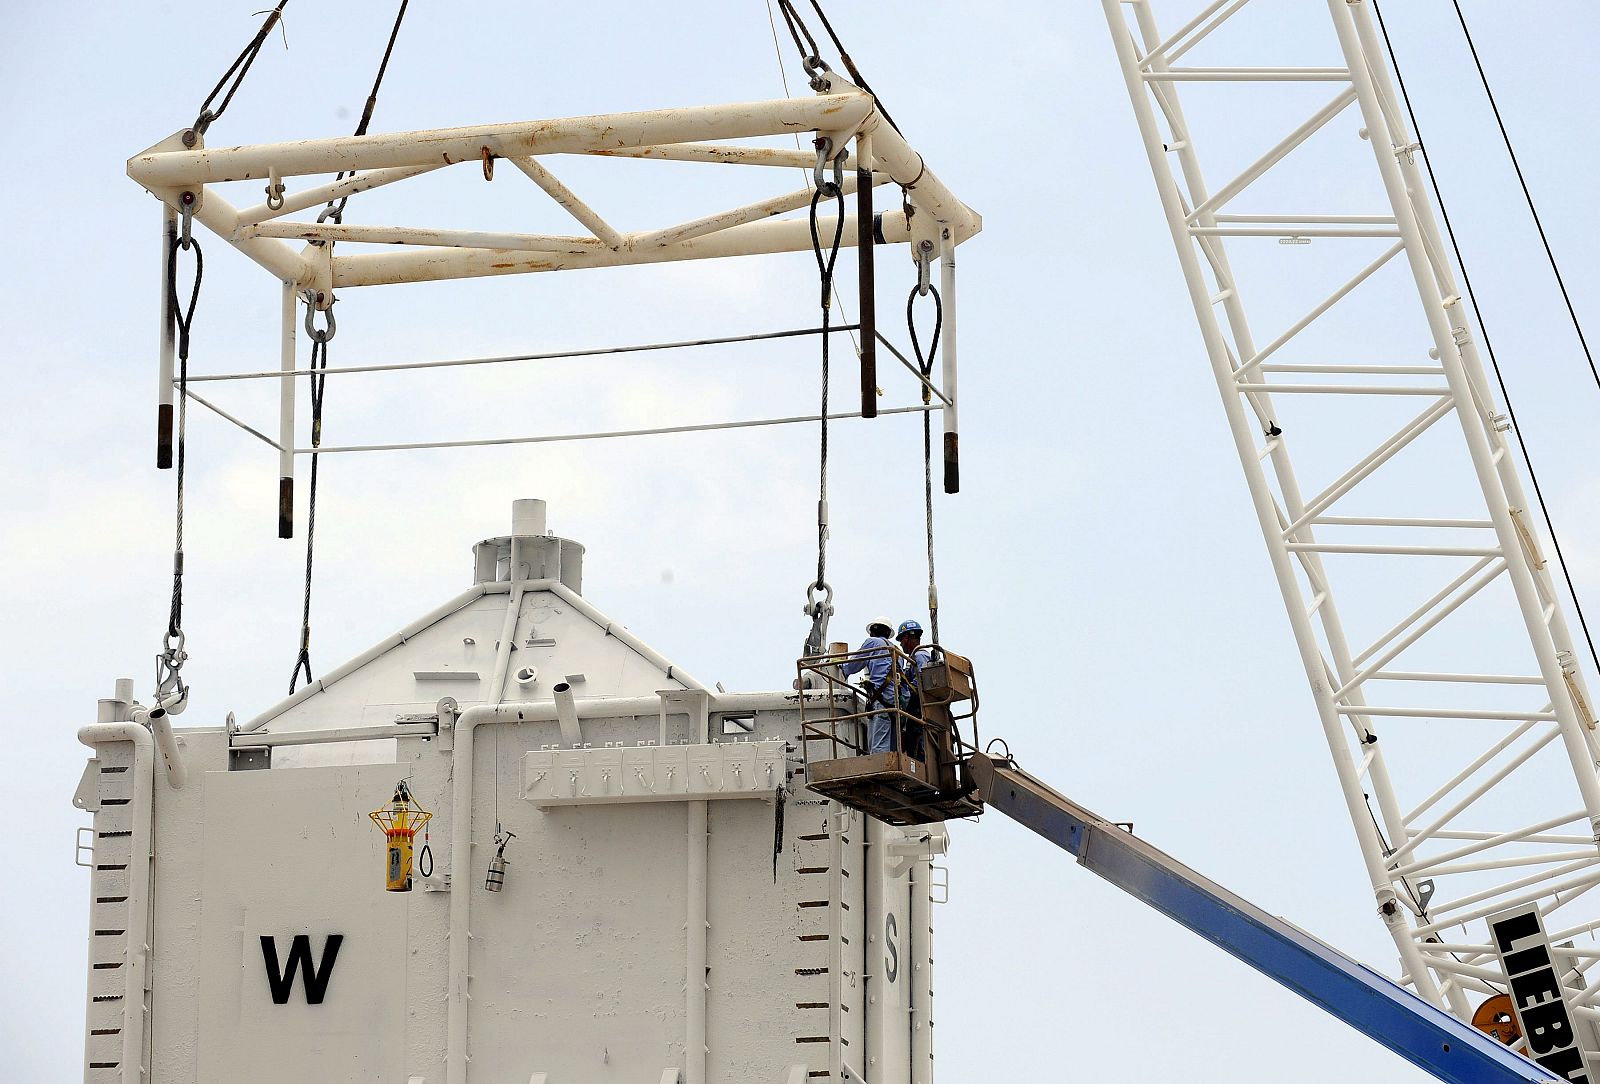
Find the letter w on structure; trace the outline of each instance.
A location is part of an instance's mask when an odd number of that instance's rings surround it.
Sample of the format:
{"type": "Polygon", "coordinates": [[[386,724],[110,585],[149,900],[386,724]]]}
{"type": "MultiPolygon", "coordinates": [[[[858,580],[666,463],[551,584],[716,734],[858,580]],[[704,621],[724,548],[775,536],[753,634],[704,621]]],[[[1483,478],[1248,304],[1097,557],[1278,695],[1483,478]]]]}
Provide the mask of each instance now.
{"type": "Polygon", "coordinates": [[[297,969],[303,971],[306,1000],[308,1004],[319,1004],[323,1001],[343,938],[343,934],[330,934],[326,940],[320,964],[314,967],[309,936],[302,934],[293,937],[286,967],[280,967],[275,937],[263,934],[260,939],[267,978],[272,999],[276,1005],[287,1004],[293,988],[297,969]]]}

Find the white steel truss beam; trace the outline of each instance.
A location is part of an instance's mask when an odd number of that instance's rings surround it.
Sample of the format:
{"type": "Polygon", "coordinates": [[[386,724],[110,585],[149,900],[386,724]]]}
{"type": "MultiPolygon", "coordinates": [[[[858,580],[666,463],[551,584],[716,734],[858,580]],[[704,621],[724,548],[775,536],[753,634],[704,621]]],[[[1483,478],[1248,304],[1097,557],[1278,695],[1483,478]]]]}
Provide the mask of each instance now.
{"type": "MultiPolygon", "coordinates": [[[[1498,958],[1483,947],[1463,963],[1435,935],[1520,904],[1536,903],[1559,940],[1600,926],[1580,905],[1600,880],[1600,784],[1591,700],[1528,506],[1415,157],[1419,149],[1404,120],[1368,6],[1361,0],[1292,0],[1293,16],[1332,22],[1327,41],[1341,65],[1234,67],[1224,55],[1176,70],[1171,66],[1231,20],[1257,14],[1247,0],[1212,0],[1168,37],[1158,31],[1151,0],[1101,0],[1170,231],[1381,918],[1395,941],[1404,978],[1424,996],[1470,1019],[1474,995],[1505,986],[1498,958]],[[1232,256],[1273,237],[1294,242],[1297,258],[1315,262],[1311,239],[1338,238],[1340,249],[1382,243],[1360,270],[1264,347],[1255,343],[1246,303],[1255,294],[1233,272],[1232,256]],[[1196,83],[1237,82],[1222,123],[1249,132],[1249,95],[1282,97],[1291,83],[1341,83],[1335,96],[1213,193],[1205,183],[1200,151],[1180,101],[1196,83]],[[1304,356],[1304,331],[1352,296],[1409,314],[1431,345],[1429,365],[1397,353],[1398,344],[1341,348],[1334,359],[1304,356]],[[1274,174],[1277,198],[1311,135],[1327,130],[1316,151],[1349,174],[1346,183],[1303,189],[1288,215],[1245,206],[1257,181],[1274,174]],[[1290,435],[1351,466],[1306,501],[1290,458],[1290,435]],[[1355,421],[1391,395],[1432,398],[1424,411],[1375,443],[1355,421]],[[1438,456],[1398,455],[1452,414],[1462,441],[1448,490],[1438,456]],[[1353,214],[1326,193],[1371,190],[1374,165],[1386,204],[1353,214]],[[1381,516],[1355,502],[1380,467],[1387,482],[1381,516]],[[1352,652],[1344,629],[1346,611],[1365,629],[1383,629],[1363,651],[1352,652]],[[1358,108],[1363,140],[1328,124],[1358,108]],[[1381,679],[1393,693],[1382,706],[1365,703],[1365,688],[1381,679]],[[1396,742],[1379,741],[1378,723],[1396,728],[1396,742]],[[1481,532],[1442,543],[1438,530],[1481,532]],[[1462,826],[1470,810],[1490,824],[1462,826]],[[1413,592],[1427,600],[1413,609],[1403,599],[1413,592]],[[1553,831],[1577,823],[1584,835],[1553,831]]],[[[1579,1012],[1600,1019],[1600,982],[1576,996],[1579,1012]]],[[[1290,268],[1279,284],[1301,277],[1314,298],[1319,277],[1290,268]]]]}
{"type": "MultiPolygon", "coordinates": [[[[624,233],[611,226],[537,159],[548,154],[583,154],[810,168],[817,156],[781,148],[725,146],[704,142],[817,131],[843,152],[856,140],[858,168],[843,172],[842,183],[852,191],[863,166],[874,184],[897,183],[915,208],[930,218],[926,238],[936,243],[944,231],[956,245],[981,230],[981,218],[953,195],[893,127],[883,122],[871,96],[831,73],[828,91],[810,99],[789,99],[209,149],[193,131],[180,132],[128,160],[128,174],[174,209],[191,207],[194,218],[321,307],[330,305],[335,288],[805,250],[812,244],[806,223],[761,221],[808,204],[810,191],[778,196],[665,228],[624,233]],[[294,212],[464,162],[482,163],[487,172],[496,158],[508,159],[591,232],[585,237],[285,221],[294,212]],[[283,197],[280,207],[264,203],[240,211],[215,190],[219,182],[294,177],[321,173],[352,173],[283,197]],[[335,242],[425,246],[425,251],[394,256],[347,256],[333,251],[335,242]],[[557,258],[502,258],[506,252],[557,253],[557,258]],[[298,254],[282,242],[285,237],[313,243],[298,254]],[[685,244],[714,237],[717,243],[685,244]]],[[[912,232],[899,211],[884,215],[879,243],[904,243],[912,232]]],[[[856,244],[854,228],[846,230],[845,244],[856,244]]]]}
{"type": "Polygon", "coordinates": [[[703,140],[735,139],[813,131],[855,131],[873,111],[872,97],[854,88],[848,92],[805,98],[674,108],[548,120],[330,138],[284,143],[144,152],[128,162],[128,175],[141,184],[155,189],[267,178],[273,169],[280,177],[480,161],[484,147],[498,157],[580,152],[601,149],[639,147],[703,140]]]}
{"type": "MultiPolygon", "coordinates": [[[[839,248],[916,243],[921,263],[940,262],[944,312],[940,388],[914,370],[928,398],[937,398],[943,423],[947,490],[956,484],[956,361],[955,248],[982,229],[982,218],[957,199],[883,115],[870,94],[829,71],[812,80],[817,96],[269,144],[207,148],[200,131],[183,130],[129,159],[128,174],[163,202],[162,280],[165,284],[175,242],[198,222],[270,272],[283,288],[280,390],[278,439],[274,440],[189,391],[190,397],[279,451],[279,536],[292,536],[294,457],[314,450],[295,447],[295,298],[326,312],[343,288],[811,251],[814,227],[824,237],[839,231],[839,248]],[[544,159],[559,154],[804,169],[810,185],[665,226],[625,231],[603,217],[548,167],[544,159]],[[477,164],[490,182],[498,159],[505,159],[588,232],[582,235],[345,222],[336,214],[296,221],[291,215],[366,192],[454,165],[477,164]],[[219,189],[223,183],[267,179],[266,201],[240,210],[219,189]],[[724,143],[729,140],[795,135],[816,132],[814,151],[724,143]],[[871,189],[888,183],[900,186],[904,208],[872,214],[871,189]],[[334,173],[291,194],[283,179],[334,173]],[[813,198],[824,183],[837,187],[820,204],[813,198]],[[816,219],[779,216],[813,207],[816,219]],[[849,195],[857,195],[857,214],[844,211],[849,195]],[[386,251],[346,251],[352,246],[383,246],[386,251]],[[298,252],[284,241],[305,242],[298,252]]],[[[319,449],[328,452],[444,447],[624,436],[781,424],[803,419],[784,418],[609,433],[381,444],[319,449]]],[[[174,400],[173,301],[162,296],[157,466],[171,467],[174,400]]],[[[874,387],[876,334],[868,334],[861,356],[863,389],[874,387]]],[[[872,296],[871,259],[860,258],[863,296],[872,296]]],[[[874,401],[864,389],[862,411],[870,417],[874,401]]],[[[902,366],[915,367],[891,347],[902,366]]]]}

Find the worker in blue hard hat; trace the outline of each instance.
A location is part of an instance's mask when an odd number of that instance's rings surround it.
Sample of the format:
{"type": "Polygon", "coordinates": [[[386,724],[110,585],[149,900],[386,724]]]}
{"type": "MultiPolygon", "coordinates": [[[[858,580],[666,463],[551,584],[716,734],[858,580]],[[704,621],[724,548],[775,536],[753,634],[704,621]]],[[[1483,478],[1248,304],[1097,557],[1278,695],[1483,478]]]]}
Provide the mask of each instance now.
{"type": "MultiPolygon", "coordinates": [[[[901,663],[904,694],[902,707],[908,714],[909,719],[921,718],[920,687],[919,680],[922,668],[933,660],[931,650],[922,646],[924,630],[918,621],[910,619],[900,623],[895,632],[895,637],[905,657],[901,663]]],[[[902,748],[920,759],[922,755],[921,729],[914,722],[906,721],[902,738],[902,748]]]]}
{"type": "Polygon", "coordinates": [[[918,621],[911,619],[901,623],[895,631],[895,638],[908,659],[914,661],[918,667],[931,660],[931,651],[921,646],[924,630],[918,621]]]}
{"type": "Polygon", "coordinates": [[[868,699],[868,709],[874,711],[869,717],[867,753],[878,753],[892,750],[894,746],[894,710],[898,707],[899,685],[891,679],[893,652],[890,645],[896,627],[888,618],[878,617],[868,622],[866,630],[868,635],[852,657],[840,665],[842,676],[849,677],[865,669],[867,675],[862,687],[868,699]]]}

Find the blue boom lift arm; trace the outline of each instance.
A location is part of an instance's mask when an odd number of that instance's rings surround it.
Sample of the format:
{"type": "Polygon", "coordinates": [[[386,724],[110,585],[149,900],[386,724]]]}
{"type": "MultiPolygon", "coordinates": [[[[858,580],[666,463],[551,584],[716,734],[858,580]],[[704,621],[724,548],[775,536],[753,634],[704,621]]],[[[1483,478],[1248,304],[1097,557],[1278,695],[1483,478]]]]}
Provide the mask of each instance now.
{"type": "Polygon", "coordinates": [[[1441,1080],[1458,1084],[1554,1084],[1551,1072],[1405,988],[1208,879],[1138,837],[1077,804],[1005,760],[973,752],[966,768],[980,800],[1074,855],[1084,867],[1305,998],[1441,1080]]]}

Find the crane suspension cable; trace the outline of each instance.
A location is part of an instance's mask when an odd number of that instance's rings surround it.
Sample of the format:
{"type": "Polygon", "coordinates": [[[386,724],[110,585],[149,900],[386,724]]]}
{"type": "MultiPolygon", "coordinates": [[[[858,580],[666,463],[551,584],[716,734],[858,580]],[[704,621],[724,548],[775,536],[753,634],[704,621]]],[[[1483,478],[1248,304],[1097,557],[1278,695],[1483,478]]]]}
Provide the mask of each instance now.
{"type": "MultiPolygon", "coordinates": [[[[408,5],[408,0],[401,0],[394,22],[371,89],[364,105],[362,114],[354,133],[358,137],[366,134],[375,109],[376,102],[408,5]]],[[[342,224],[342,216],[350,195],[335,200],[331,200],[317,218],[318,223],[328,220],[342,224]]],[[[335,177],[336,182],[352,175],[354,171],[342,171],[335,177]]]]}
{"type": "Polygon", "coordinates": [[[856,85],[873,97],[875,106],[884,119],[896,132],[901,131],[878,96],[864,78],[846,49],[820,4],[819,0],[810,0],[811,5],[819,18],[824,29],[838,53],[842,63],[856,85]]]}
{"type": "Polygon", "coordinates": [[[1572,325],[1596,385],[1600,388],[1600,374],[1543,224],[1501,114],[1458,0],[1452,0],[1453,6],[1483,88],[1543,247],[1548,262],[1555,278],[1572,325]]]}
{"type": "Polygon", "coordinates": [[[203,255],[199,242],[191,233],[192,202],[185,205],[182,232],[172,237],[169,250],[166,289],[169,319],[176,330],[176,350],[178,362],[178,403],[177,420],[173,576],[167,628],[163,638],[163,650],[157,661],[157,704],[161,704],[169,694],[176,694],[177,702],[186,699],[187,689],[180,675],[186,656],[182,621],[184,561],[184,517],[186,466],[186,431],[188,366],[192,328],[203,278],[203,255]],[[177,264],[179,251],[192,251],[194,258],[194,279],[187,308],[180,303],[177,288],[177,264]]]}
{"type": "MultiPolygon", "coordinates": [[[[773,12],[773,0],[766,0],[766,5],[774,52],[784,92],[785,98],[793,97],[788,80],[773,12]]],[[[853,348],[858,358],[863,348],[856,338],[855,332],[861,325],[847,323],[840,328],[849,332],[853,348]]],[[[801,166],[800,171],[806,187],[814,187],[814,181],[811,172],[801,166]]],[[[845,313],[843,303],[835,289],[833,299],[841,314],[845,313]]],[[[800,134],[796,131],[793,135],[796,149],[801,149],[800,134]]]]}
{"type": "MultiPolygon", "coordinates": [[[[333,299],[328,299],[325,328],[314,327],[315,304],[318,298],[308,297],[305,324],[308,335],[312,340],[310,388],[312,405],[310,478],[309,483],[301,639],[289,688],[291,696],[302,672],[308,683],[313,680],[309,651],[311,634],[310,617],[314,570],[314,546],[324,394],[328,363],[328,343],[337,331],[332,309],[333,299]]],[[[375,110],[376,103],[410,0],[400,0],[395,19],[354,135],[360,137],[366,134],[375,110]]],[[[329,220],[340,224],[350,196],[328,201],[318,216],[318,222],[329,220]]],[[[342,180],[355,171],[341,171],[335,180],[342,180]]]]}
{"type": "MultiPolygon", "coordinates": [[[[288,0],[280,0],[276,7],[267,12],[267,17],[250,42],[224,73],[201,105],[191,129],[195,141],[204,136],[210,125],[223,114],[243,82],[271,30],[281,22],[282,14],[288,0]],[[225,85],[227,89],[221,102],[214,111],[210,108],[219,93],[223,92],[225,85]],[[232,78],[231,86],[227,85],[232,78]]],[[[186,135],[185,142],[193,146],[191,139],[186,135]]]]}
{"type": "Polygon", "coordinates": [[[1506,407],[1508,417],[1531,482],[1543,521],[1550,535],[1556,558],[1574,607],[1590,658],[1596,669],[1600,673],[1600,659],[1566,560],[1504,378],[1495,353],[1445,201],[1429,156],[1393,45],[1378,0],[1374,0],[1373,7],[1406,109],[1432,191],[1440,209],[1441,218],[1466,290],[1468,301],[1476,315],[1488,358],[1506,407]]]}
{"type": "Polygon", "coordinates": [[[814,37],[793,6],[791,0],[778,0],[779,9],[783,16],[791,37],[801,57],[803,63],[814,58],[820,59],[820,52],[814,37]],[[802,34],[805,39],[802,43],[802,34]]]}
{"type": "MultiPolygon", "coordinates": [[[[926,281],[926,260],[919,260],[919,267],[924,271],[919,276],[919,283],[910,290],[906,304],[907,327],[918,372],[923,379],[922,394],[924,405],[931,405],[931,393],[929,387],[933,362],[938,350],[942,326],[942,299],[937,289],[926,281]],[[934,325],[928,349],[925,356],[918,337],[915,321],[915,307],[917,299],[925,294],[932,297],[934,304],[934,325]]],[[[934,643],[939,643],[938,596],[936,583],[932,473],[931,410],[924,410],[922,416],[924,475],[925,528],[930,634],[934,643]]]]}
{"type": "Polygon", "coordinates": [[[820,279],[821,333],[821,408],[819,412],[819,493],[817,517],[817,569],[815,581],[807,588],[806,612],[813,622],[804,653],[809,657],[821,654],[825,648],[828,620],[832,612],[832,589],[826,581],[826,553],[829,530],[828,489],[830,350],[831,305],[833,290],[833,275],[842,241],[845,213],[842,174],[843,153],[835,155],[832,139],[820,136],[817,140],[817,174],[820,179],[826,166],[832,165],[833,177],[817,183],[810,205],[809,220],[811,241],[820,279]],[[825,247],[819,223],[819,207],[824,199],[836,200],[835,226],[831,240],[825,247]]]}
{"type": "Polygon", "coordinates": [[[312,343],[310,367],[314,374],[311,378],[311,444],[312,448],[308,497],[302,626],[299,648],[288,692],[293,696],[302,671],[308,684],[313,680],[309,651],[311,634],[310,618],[314,563],[314,548],[320,456],[316,450],[321,444],[324,395],[329,342],[337,331],[331,308],[326,314],[326,328],[316,328],[313,319],[316,309],[308,302],[305,326],[312,343]]]}

